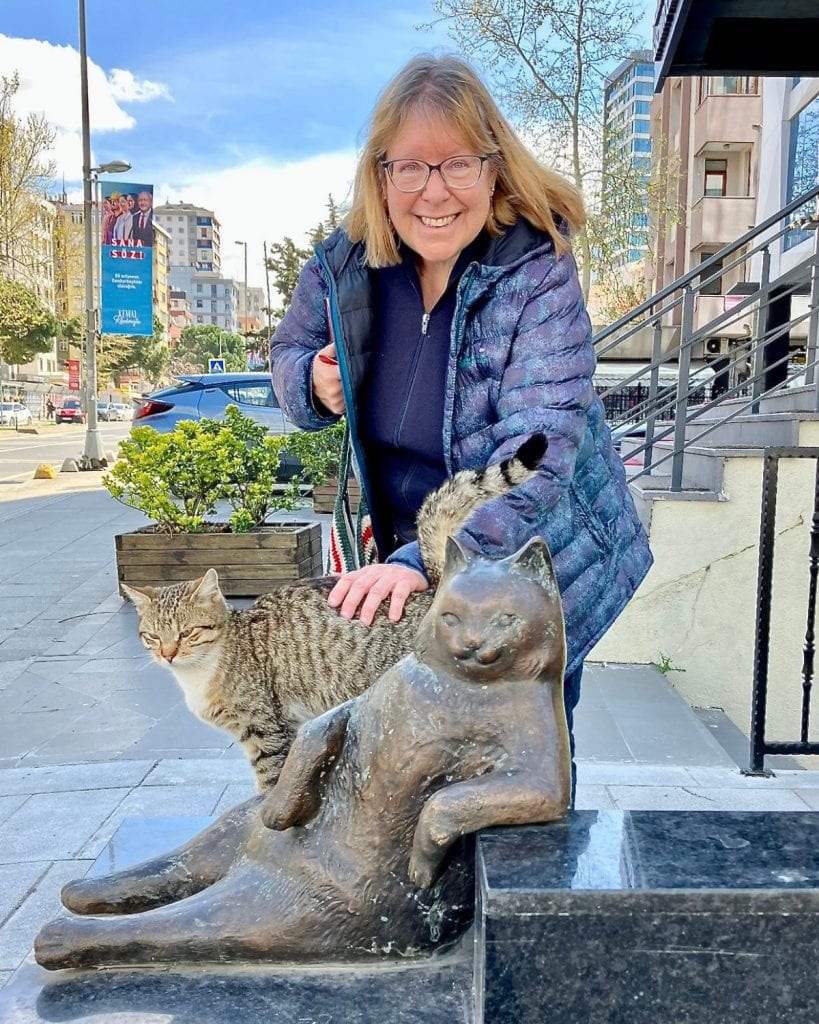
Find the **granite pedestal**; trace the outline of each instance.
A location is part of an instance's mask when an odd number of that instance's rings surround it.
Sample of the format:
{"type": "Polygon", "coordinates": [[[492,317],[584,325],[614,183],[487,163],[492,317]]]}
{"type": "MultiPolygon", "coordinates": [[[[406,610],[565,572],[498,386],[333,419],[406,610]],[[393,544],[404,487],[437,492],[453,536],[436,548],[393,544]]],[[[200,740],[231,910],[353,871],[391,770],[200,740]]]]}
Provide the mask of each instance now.
{"type": "MultiPolygon", "coordinates": [[[[78,1024],[234,1024],[238,1021],[284,1024],[696,1024],[813,1024],[819,1019],[819,983],[815,967],[816,934],[819,929],[819,814],[810,812],[653,812],[587,811],[550,825],[485,831],[477,838],[477,927],[458,948],[428,961],[329,968],[228,965],[180,968],[45,972],[29,959],[0,994],[0,1023],[21,1024],[62,1021],[78,1024]]],[[[206,825],[209,819],[128,819],[97,861],[92,871],[108,873],[178,845],[206,825]]]]}
{"type": "Polygon", "coordinates": [[[590,811],[576,812],[564,822],[484,833],[478,839],[478,906],[476,922],[476,1020],[484,1024],[567,1024],[590,1022],[621,1024],[815,1024],[819,1017],[819,977],[816,970],[816,946],[819,929],[819,813],[590,811]]]}

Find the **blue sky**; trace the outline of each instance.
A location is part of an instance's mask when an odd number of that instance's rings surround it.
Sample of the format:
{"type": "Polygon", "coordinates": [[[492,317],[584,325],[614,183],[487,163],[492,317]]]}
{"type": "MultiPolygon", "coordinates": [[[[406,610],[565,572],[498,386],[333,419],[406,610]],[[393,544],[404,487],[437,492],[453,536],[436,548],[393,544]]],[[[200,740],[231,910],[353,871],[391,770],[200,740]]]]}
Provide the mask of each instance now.
{"type": "MultiPolygon", "coordinates": [[[[347,197],[354,166],[356,145],[378,91],[407,58],[423,50],[454,50],[444,27],[422,32],[415,27],[435,19],[432,0],[149,0],[125,7],[100,0],[86,0],[93,153],[95,163],[126,158],[134,168],[123,179],[154,182],[157,202],[185,200],[214,208],[223,225],[224,272],[239,277],[242,249],[230,243],[239,238],[249,242],[249,283],[263,284],[261,245],[289,234],[301,243],[304,233],[321,218],[329,191],[340,201],[347,197]]],[[[75,0],[4,0],[0,9],[0,74],[21,71],[20,112],[42,110],[58,130],[55,158],[70,192],[76,190],[81,173],[77,6],[75,0]]]]}

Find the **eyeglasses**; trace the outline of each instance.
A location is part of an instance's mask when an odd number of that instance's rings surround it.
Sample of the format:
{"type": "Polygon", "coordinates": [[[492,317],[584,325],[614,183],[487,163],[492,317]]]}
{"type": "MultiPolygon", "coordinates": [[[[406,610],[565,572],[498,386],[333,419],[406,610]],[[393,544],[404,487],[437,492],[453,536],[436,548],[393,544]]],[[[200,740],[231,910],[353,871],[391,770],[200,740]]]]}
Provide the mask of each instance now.
{"type": "Polygon", "coordinates": [[[480,179],[484,162],[490,158],[486,156],[462,155],[452,157],[437,165],[431,165],[421,160],[413,159],[381,160],[380,165],[386,172],[393,185],[401,192],[410,193],[421,191],[425,188],[433,171],[438,171],[445,186],[451,189],[459,190],[473,187],[480,179]]]}

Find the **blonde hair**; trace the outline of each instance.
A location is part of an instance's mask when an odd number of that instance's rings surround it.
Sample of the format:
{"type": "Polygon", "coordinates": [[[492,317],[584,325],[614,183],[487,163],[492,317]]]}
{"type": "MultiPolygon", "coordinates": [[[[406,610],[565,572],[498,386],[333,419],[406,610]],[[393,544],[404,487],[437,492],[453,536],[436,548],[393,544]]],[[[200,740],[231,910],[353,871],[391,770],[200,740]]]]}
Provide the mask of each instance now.
{"type": "Polygon", "coordinates": [[[563,232],[575,233],[585,223],[585,213],[579,192],[561,176],[545,167],[527,150],[500,111],[476,72],[465,62],[453,56],[421,55],[411,60],[386,87],[376,104],[356,172],[352,203],[344,225],[351,240],[364,242],[367,265],[380,268],[400,263],[398,241],[387,214],[383,197],[385,174],[379,163],[409,114],[420,110],[444,118],[463,138],[475,155],[490,156],[489,165],[496,176],[493,199],[485,229],[494,237],[522,217],[550,236],[558,252],[569,250],[571,244],[563,232]]]}

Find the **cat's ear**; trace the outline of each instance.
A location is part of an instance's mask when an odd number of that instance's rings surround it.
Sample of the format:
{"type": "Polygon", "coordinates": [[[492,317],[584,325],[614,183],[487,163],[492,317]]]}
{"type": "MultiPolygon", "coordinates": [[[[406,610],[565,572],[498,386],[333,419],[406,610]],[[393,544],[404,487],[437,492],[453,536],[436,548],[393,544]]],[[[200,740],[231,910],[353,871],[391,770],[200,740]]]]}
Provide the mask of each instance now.
{"type": "Polygon", "coordinates": [[[464,570],[474,558],[474,554],[470,551],[455,538],[448,535],[446,542],[444,566],[442,576],[447,576],[464,570]]]}
{"type": "Polygon", "coordinates": [[[203,602],[223,600],[223,596],[219,586],[218,575],[215,569],[209,568],[202,578],[192,581],[189,585],[189,596],[203,602]]]}
{"type": "Polygon", "coordinates": [[[132,587],[122,583],[121,588],[126,597],[133,603],[139,612],[149,606],[155,596],[156,592],[155,588],[149,587],[132,587]]]}
{"type": "Polygon", "coordinates": [[[557,584],[550,552],[546,543],[541,537],[534,537],[515,553],[504,560],[510,571],[522,574],[538,583],[551,594],[558,595],[557,584]]]}

